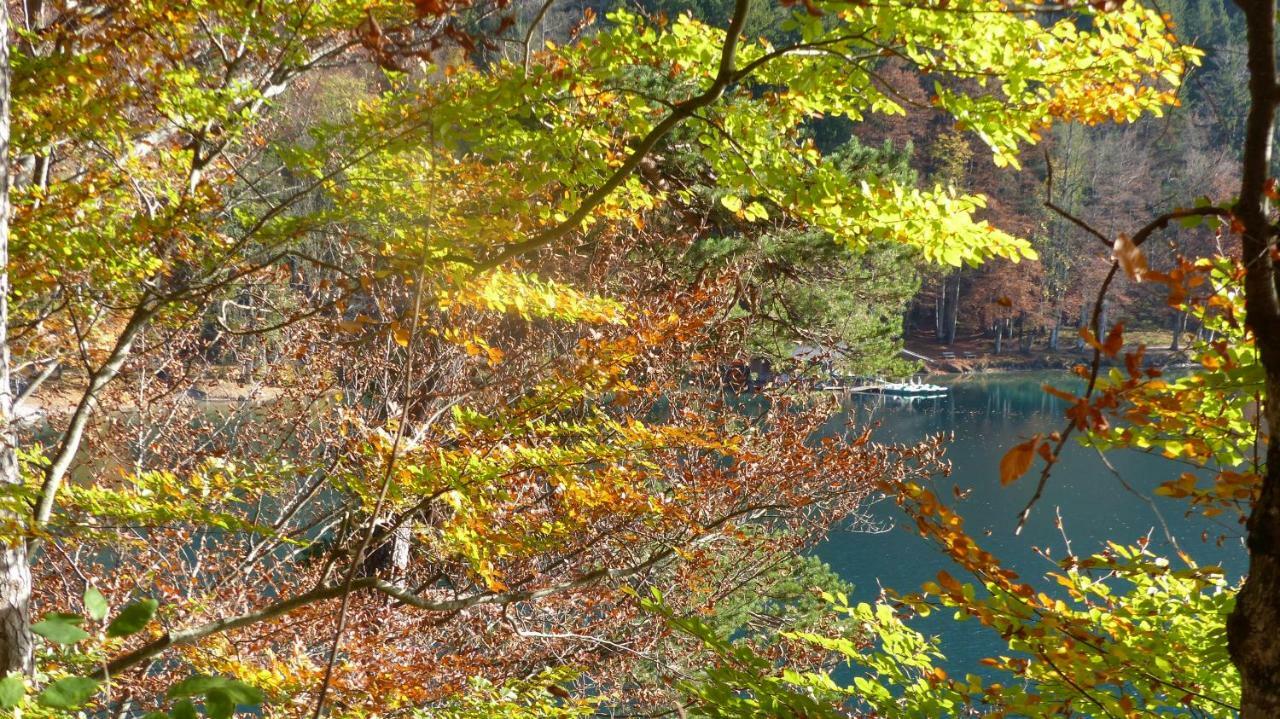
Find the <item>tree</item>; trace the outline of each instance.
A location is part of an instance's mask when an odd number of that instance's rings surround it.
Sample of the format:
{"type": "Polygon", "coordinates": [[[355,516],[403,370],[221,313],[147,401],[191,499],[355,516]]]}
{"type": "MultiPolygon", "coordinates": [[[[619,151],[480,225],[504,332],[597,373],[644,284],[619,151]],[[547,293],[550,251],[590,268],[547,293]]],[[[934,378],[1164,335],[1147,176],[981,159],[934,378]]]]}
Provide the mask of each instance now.
{"type": "MultiPolygon", "coordinates": [[[[1154,232],[1181,218],[1194,226],[1201,217],[1228,217],[1225,229],[1240,236],[1241,269],[1219,275],[1214,302],[1227,308],[1228,329],[1236,330],[1201,354],[1211,375],[1220,371],[1215,380],[1196,382],[1199,389],[1188,397],[1192,404],[1200,400],[1239,429],[1243,401],[1262,400],[1262,420],[1254,430],[1266,446],[1265,457],[1253,457],[1251,472],[1220,471],[1216,491],[1205,494],[1184,483],[1165,488],[1167,493],[1201,499],[1221,494],[1233,501],[1246,500],[1249,571],[1226,627],[1231,656],[1241,675],[1241,715],[1248,717],[1271,716],[1280,710],[1280,654],[1263,638],[1276,627],[1280,611],[1276,591],[1280,577],[1280,554],[1275,539],[1280,473],[1277,426],[1280,419],[1280,340],[1276,335],[1280,320],[1273,252],[1275,232],[1269,217],[1274,189],[1271,154],[1276,102],[1275,39],[1275,5],[1269,2],[1237,2],[1243,16],[1247,38],[1249,108],[1244,130],[1239,194],[1233,201],[1217,205],[1207,202],[1195,208],[1175,209],[1159,215],[1132,235],[1117,240],[1112,275],[1121,269],[1132,276],[1144,274],[1146,261],[1139,248],[1154,232]],[[1236,309],[1221,295],[1236,288],[1243,290],[1243,306],[1236,309]],[[1242,375],[1260,371],[1261,388],[1236,384],[1242,375]]],[[[1170,302],[1176,306],[1185,304],[1191,278],[1203,285],[1205,279],[1180,267],[1172,273],[1154,277],[1172,288],[1170,302]]],[[[1097,416],[1098,408],[1116,401],[1113,394],[1104,391],[1099,399],[1078,403],[1075,414],[1082,429],[1089,426],[1088,416],[1097,416]]],[[[1192,452],[1204,457],[1218,457],[1220,444],[1192,442],[1192,452]]],[[[1143,400],[1139,411],[1149,412],[1151,405],[1143,400]]]]}
{"type": "MultiPolygon", "coordinates": [[[[1113,441],[1140,447],[1163,446],[1168,454],[1222,465],[1207,489],[1191,473],[1160,487],[1158,493],[1187,498],[1206,512],[1222,512],[1221,505],[1237,505],[1247,517],[1248,575],[1234,603],[1215,600],[1210,615],[1223,626],[1227,648],[1239,674],[1239,707],[1233,704],[1236,687],[1230,682],[1207,694],[1198,691],[1222,676],[1216,663],[1200,676],[1177,680],[1159,674],[1166,668],[1123,668],[1119,684],[1105,690],[1098,686],[1097,660],[1092,660],[1091,677],[1076,677],[1050,656],[1041,657],[1054,672],[1035,678],[1022,666],[1017,673],[1040,684],[1066,682],[1073,698],[1053,706],[1078,710],[1081,699],[1092,702],[1103,715],[1119,715],[1172,703],[1143,694],[1141,707],[1124,693],[1145,683],[1192,689],[1178,701],[1212,715],[1273,716],[1280,712],[1280,654],[1270,640],[1280,616],[1280,545],[1276,541],[1280,503],[1280,313],[1275,270],[1275,234],[1270,205],[1275,196],[1271,154],[1277,96],[1274,2],[1239,0],[1248,39],[1249,107],[1244,132],[1239,196],[1227,203],[1168,209],[1129,233],[1111,235],[1077,219],[1073,221],[1113,251],[1111,271],[1100,287],[1084,340],[1094,349],[1093,367],[1081,368],[1089,387],[1081,396],[1058,392],[1071,404],[1067,429],[1047,442],[1037,436],[1010,450],[1002,464],[1002,481],[1012,481],[1030,468],[1037,453],[1045,460],[1039,487],[1047,481],[1056,457],[1073,431],[1092,432],[1113,441]],[[1142,348],[1125,353],[1126,371],[1100,378],[1100,358],[1119,357],[1123,348],[1122,327],[1116,326],[1103,336],[1101,316],[1107,292],[1118,273],[1166,286],[1172,306],[1198,306],[1187,295],[1197,287],[1208,289],[1198,314],[1224,332],[1223,336],[1196,349],[1205,370],[1170,383],[1142,367],[1142,348]],[[1192,226],[1206,221],[1240,238],[1238,264],[1225,259],[1179,264],[1167,272],[1152,270],[1142,249],[1145,242],[1177,220],[1192,226]],[[1249,417],[1251,404],[1263,409],[1256,421],[1249,417]],[[1117,429],[1107,418],[1119,418],[1128,425],[1117,429]],[[1207,315],[1203,306],[1222,314],[1217,320],[1207,315]]],[[[981,578],[996,597],[1022,597],[983,621],[997,626],[1018,619],[1029,607],[1036,622],[1053,615],[1056,601],[1015,583],[964,534],[948,527],[947,514],[928,491],[910,487],[904,496],[931,529],[963,566],[981,578]]],[[[949,577],[941,577],[925,590],[980,616],[968,589],[949,577]]],[[[1088,645],[1103,662],[1129,659],[1134,655],[1068,632],[1075,645],[1088,645]]],[[[1135,568],[1138,580],[1167,575],[1166,564],[1141,562],[1135,568]]],[[[1221,654],[1221,640],[1183,655],[1200,659],[1221,654]]],[[[1119,606],[1113,602],[1093,619],[1110,622],[1119,606]]],[[[1165,646],[1153,644],[1144,653],[1159,659],[1165,646]]],[[[1114,550],[1125,559],[1141,558],[1140,552],[1114,550]]],[[[1024,639],[1027,627],[1002,632],[1024,639]]],[[[1185,577],[1207,582],[1193,566],[1185,577]]],[[[1052,627],[1069,626],[1056,616],[1052,627]]]]}
{"type": "MultiPolygon", "coordinates": [[[[7,335],[9,324],[8,300],[10,292],[9,265],[9,169],[11,77],[7,39],[0,51],[0,423],[3,427],[0,444],[0,483],[12,486],[20,485],[17,451],[17,437],[13,430],[14,414],[14,400],[12,389],[10,350],[7,335]]],[[[25,543],[22,539],[6,538],[0,558],[0,624],[5,627],[0,633],[0,671],[29,673],[33,670],[32,658],[29,605],[31,590],[31,580],[25,543]]],[[[7,2],[0,10],[0,36],[7,38],[9,34],[9,13],[7,2]]]]}
{"type": "MultiPolygon", "coordinates": [[[[746,350],[771,358],[779,368],[789,361],[798,346],[820,349],[845,369],[864,375],[908,373],[911,366],[900,359],[903,329],[901,320],[905,304],[919,286],[914,254],[892,243],[876,243],[857,253],[832,241],[828,234],[797,226],[778,206],[766,206],[772,222],[744,222],[703,186],[699,190],[698,204],[685,211],[720,220],[702,222],[707,229],[692,238],[690,245],[673,248],[679,255],[667,260],[682,268],[689,278],[730,270],[739,276],[738,307],[732,315],[741,321],[746,350]]],[[[916,181],[908,163],[910,151],[898,151],[888,144],[871,149],[852,139],[825,156],[851,178],[882,178],[909,185],[916,181]]],[[[687,225],[666,230],[673,233],[688,231],[687,225]]]]}
{"type": "Polygon", "coordinates": [[[1245,311],[1265,374],[1266,389],[1265,412],[1268,436],[1266,463],[1257,500],[1252,507],[1248,523],[1249,572],[1228,625],[1229,647],[1242,677],[1242,716],[1251,717],[1271,716],[1280,711],[1280,652],[1261,638],[1280,626],[1280,543],[1276,541],[1280,508],[1280,302],[1277,298],[1277,279],[1272,252],[1275,236],[1269,217],[1271,157],[1277,90],[1274,4],[1265,2],[1239,2],[1245,16],[1248,42],[1249,110],[1246,122],[1240,194],[1233,211],[1241,223],[1241,252],[1245,262],[1245,311]]]}

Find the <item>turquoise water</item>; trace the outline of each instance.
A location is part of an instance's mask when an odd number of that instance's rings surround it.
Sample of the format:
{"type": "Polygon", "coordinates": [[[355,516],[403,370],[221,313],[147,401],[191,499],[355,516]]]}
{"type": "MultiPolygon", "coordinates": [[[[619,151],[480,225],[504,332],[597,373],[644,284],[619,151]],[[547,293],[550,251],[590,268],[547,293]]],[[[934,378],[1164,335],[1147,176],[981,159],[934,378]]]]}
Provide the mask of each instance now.
{"type": "MultiPolygon", "coordinates": [[[[1130,544],[1150,534],[1150,548],[1173,559],[1176,555],[1157,515],[1157,508],[1177,544],[1200,564],[1219,564],[1235,579],[1244,571],[1246,560],[1238,524],[1185,516],[1186,505],[1174,499],[1154,498],[1155,507],[1127,491],[1092,449],[1070,443],[1020,537],[1014,535],[1018,515],[1035,489],[1034,470],[1012,486],[1000,487],[997,465],[1006,450],[1037,432],[1049,432],[1062,427],[1064,403],[1041,391],[1045,380],[1067,387],[1072,379],[1061,374],[1023,373],[930,380],[953,387],[948,398],[906,401],[870,396],[846,398],[844,412],[831,420],[832,432],[851,415],[861,423],[880,422],[877,440],[909,443],[937,433],[955,434],[946,451],[953,468],[951,477],[937,479],[934,489],[943,498],[953,498],[953,486],[969,493],[963,501],[951,500],[975,539],[1035,586],[1051,591],[1042,575],[1055,567],[1034,549],[1047,548],[1055,558],[1066,555],[1063,537],[1056,526],[1055,510],[1060,512],[1074,554],[1094,554],[1108,539],[1130,544]]],[[[855,587],[854,601],[872,601],[880,594],[880,586],[912,591],[944,569],[963,579],[965,575],[913,529],[893,504],[883,501],[870,509],[882,532],[838,531],[814,551],[855,587]]],[[[975,670],[977,660],[999,650],[999,639],[973,622],[957,623],[936,614],[914,626],[940,637],[948,668],[975,670]]],[[[1177,477],[1186,467],[1162,458],[1133,451],[1115,451],[1106,456],[1128,484],[1148,497],[1157,484],[1177,477]]]]}

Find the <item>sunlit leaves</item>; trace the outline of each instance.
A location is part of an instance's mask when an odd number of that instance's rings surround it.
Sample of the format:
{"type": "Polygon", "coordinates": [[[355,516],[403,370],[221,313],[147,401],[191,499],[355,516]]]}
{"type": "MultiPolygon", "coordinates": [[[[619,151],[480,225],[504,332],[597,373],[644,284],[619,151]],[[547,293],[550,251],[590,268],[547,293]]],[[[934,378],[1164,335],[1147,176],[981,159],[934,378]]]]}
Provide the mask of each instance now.
{"type": "MultiPolygon", "coordinates": [[[[999,2],[964,2],[972,12],[939,12],[895,4],[831,7],[834,23],[798,18],[805,40],[824,50],[788,52],[746,40],[739,49],[740,65],[753,71],[702,116],[688,120],[696,150],[714,170],[723,207],[748,221],[766,220],[771,205],[857,249],[884,239],[913,246],[926,260],[956,266],[998,257],[1015,261],[1036,256],[1030,245],[977,219],[986,201],[939,187],[928,190],[839,173],[803,139],[800,130],[809,119],[832,113],[859,119],[867,113],[903,111],[872,75],[884,45],[924,70],[1001,86],[1006,98],[939,86],[939,103],[991,143],[999,161],[1010,162],[1021,144],[1035,142],[1042,126],[1055,118],[1126,120],[1171,103],[1173,96],[1154,87],[1157,76],[1172,87],[1195,52],[1170,43],[1158,15],[1132,6],[1099,18],[1093,31],[1080,30],[1067,18],[1045,26],[1006,10],[999,2]]],[[[367,190],[364,167],[351,168],[340,194],[367,206],[373,217],[409,239],[422,234],[404,211],[429,215],[434,246],[465,256],[484,256],[485,248],[516,242],[568,218],[631,152],[630,146],[670,111],[669,103],[697,94],[714,74],[724,33],[682,16],[664,28],[654,28],[632,14],[610,15],[612,27],[577,45],[549,49],[529,70],[506,64],[482,72],[455,68],[446,82],[418,87],[418,102],[392,97],[367,105],[355,124],[333,134],[334,141],[385,144],[387,151],[370,157],[367,190]],[[434,207],[395,201],[375,179],[392,172],[406,178],[405,197],[433,196],[434,207]],[[448,161],[408,162],[424,141],[455,150],[448,161]],[[406,135],[387,142],[385,127],[406,135]],[[464,211],[479,200],[484,212],[464,211]]],[[[603,221],[641,222],[636,213],[662,204],[667,191],[631,176],[587,215],[583,230],[603,221]]],[[[323,142],[307,154],[318,159],[325,150],[323,142]]]]}
{"type": "Polygon", "coordinates": [[[525,319],[550,318],[566,322],[603,323],[623,323],[624,317],[621,303],[613,299],[587,295],[561,283],[544,281],[528,274],[496,270],[474,279],[468,279],[460,288],[441,292],[439,302],[443,309],[461,303],[499,313],[510,312],[525,319]]]}
{"type": "MultiPolygon", "coordinates": [[[[952,113],[962,128],[975,132],[992,148],[997,164],[1017,164],[1016,147],[1037,140],[1040,131],[1056,118],[1087,122],[1132,121],[1144,112],[1160,113],[1163,107],[1176,103],[1174,92],[1187,65],[1198,62],[1200,52],[1177,45],[1169,35],[1164,21],[1156,11],[1131,3],[1116,11],[1095,14],[1087,30],[1070,15],[1044,25],[1034,19],[1010,12],[1005,3],[988,0],[955,3],[949,12],[890,4],[833,4],[849,22],[876,23],[879,28],[902,28],[888,45],[927,73],[970,79],[982,86],[999,87],[1001,93],[968,93],[941,82],[935,87],[935,103],[952,113]],[[971,13],[983,16],[981,31],[960,37],[971,21],[971,13]],[[955,38],[952,42],[938,43],[936,37],[955,38]]],[[[819,23],[809,22],[810,32],[819,37],[819,23]]]]}
{"type": "Polygon", "coordinates": [[[246,520],[232,505],[239,499],[258,496],[269,487],[269,478],[286,468],[276,461],[257,467],[239,467],[224,462],[212,461],[180,476],[166,471],[145,472],[127,475],[112,486],[102,484],[69,486],[65,491],[64,511],[67,515],[85,518],[87,526],[80,535],[86,539],[92,536],[94,524],[107,520],[165,525],[196,523],[215,528],[244,530],[265,533],[269,531],[246,520]]]}
{"type": "MultiPolygon", "coordinates": [[[[992,564],[925,488],[895,482],[937,458],[925,449],[807,445],[816,412],[779,406],[766,429],[706,404],[704,387],[680,396],[703,322],[732,308],[686,287],[679,301],[653,302],[643,281],[610,298],[574,272],[579,257],[628,253],[628,237],[690,224],[671,209],[690,204],[678,158],[696,157],[718,221],[795,227],[853,250],[897,246],[929,262],[957,267],[994,258],[1035,259],[1031,245],[988,224],[984,198],[944,186],[920,187],[840,165],[805,138],[819,117],[907,111],[875,73],[888,54],[940,81],[936,104],[990,144],[997,162],[1007,163],[1053,119],[1128,119],[1166,107],[1192,53],[1166,42],[1162,22],[1134,6],[1082,23],[1071,17],[1038,22],[988,0],[956,1],[946,14],[915,3],[827,3],[794,21],[807,46],[788,51],[748,37],[738,44],[737,75],[675,133],[658,140],[638,172],[615,178],[647,134],[720,74],[725,32],[686,17],[658,23],[620,11],[597,33],[517,63],[461,64],[389,77],[385,94],[367,90],[344,116],[278,142],[260,133],[262,114],[294,70],[341,64],[323,53],[358,42],[385,66],[376,22],[433,13],[447,4],[332,0],[302,5],[273,0],[246,14],[242,4],[213,0],[197,3],[141,2],[77,20],[75,41],[15,56],[14,147],[22,169],[56,157],[47,185],[32,173],[14,184],[13,272],[18,323],[38,320],[54,349],[62,336],[89,367],[102,361],[128,309],[143,299],[192,307],[186,321],[227,295],[217,278],[269,283],[314,242],[335,253],[313,263],[337,276],[314,288],[320,327],[355,345],[377,339],[386,357],[418,359],[428,346],[443,358],[435,366],[403,365],[430,378],[377,412],[372,389],[342,408],[323,449],[341,460],[332,466],[225,460],[92,473],[92,481],[67,482],[50,529],[61,549],[108,536],[119,553],[162,536],[186,547],[196,534],[238,537],[282,563],[257,590],[155,586],[156,596],[198,596],[173,614],[179,622],[280,598],[295,578],[286,545],[339,531],[322,519],[278,543],[255,544],[275,532],[251,519],[280,500],[289,480],[316,470],[319,490],[347,499],[342,526],[354,528],[378,511],[432,514],[411,526],[422,558],[443,568],[422,590],[486,597],[517,587],[530,597],[556,582],[666,560],[706,570],[709,553],[770,543],[739,524],[785,527],[800,543],[865,500],[875,477],[904,495],[951,555],[999,591],[1030,601],[1027,585],[992,564]],[[503,341],[499,322],[534,335],[543,322],[561,329],[540,349],[503,341]],[[39,317],[66,299],[70,316],[39,317]],[[485,260],[528,249],[495,269],[485,260]],[[433,401],[453,409],[424,422],[433,401]],[[556,242],[525,245],[551,231],[556,242]],[[101,317],[87,333],[76,322],[101,317]]],[[[859,642],[884,645],[856,682],[871,706],[886,711],[903,695],[930,710],[953,710],[932,642],[906,630],[887,605],[841,610],[868,630],[860,637],[793,637],[854,658],[859,642]]],[[[741,668],[773,669],[736,654],[714,699],[747,711],[816,714],[844,696],[831,678],[794,672],[761,684],[793,692],[774,703],[744,701],[741,668]]],[[[262,693],[219,669],[175,686],[172,717],[219,716],[262,701],[262,693]]],[[[549,716],[586,713],[592,707],[549,700],[564,675],[547,675],[543,683],[473,684],[495,714],[531,708],[549,716]]],[[[112,617],[104,595],[93,589],[82,604],[109,646],[122,648],[155,621],[156,599],[133,601],[112,617]]],[[[68,676],[47,686],[41,702],[62,709],[91,700],[99,685],[68,676]]],[[[67,615],[49,615],[35,630],[70,654],[90,633],[67,615]]],[[[263,662],[283,694],[316,677],[263,662]]],[[[978,613],[972,589],[940,576],[947,599],[978,613]]],[[[1005,482],[1027,470],[1035,441],[1001,469],[1005,482]]],[[[199,577],[243,577],[246,566],[192,569],[199,577]]],[[[336,549],[322,575],[335,577],[355,555],[336,549]]],[[[598,607],[577,596],[559,611],[591,616],[598,607]]],[[[1206,364],[1232,368],[1239,357],[1205,351],[1206,364]]],[[[462,716],[485,709],[464,700],[446,704],[462,716]]],[[[254,442],[230,429],[237,453],[254,442]]],[[[132,591],[101,582],[123,604],[132,591]]],[[[203,646],[188,662],[215,662],[203,646]]],[[[233,329],[209,315],[214,332],[233,329]]]]}
{"type": "MultiPolygon", "coordinates": [[[[1195,342],[1191,351],[1199,366],[1190,371],[1169,376],[1142,368],[1136,354],[1125,372],[1115,370],[1102,374],[1094,400],[1077,406],[1082,428],[1090,430],[1089,441],[1103,448],[1125,446],[1206,467],[1210,472],[1186,472],[1151,489],[1157,494],[1186,501],[1208,516],[1242,509],[1255,497],[1260,485],[1258,461],[1262,458],[1256,442],[1258,405],[1263,391],[1262,370],[1245,324],[1239,265],[1229,259],[1221,258],[1193,263],[1185,262],[1168,274],[1154,273],[1154,279],[1169,286],[1171,295],[1208,329],[1221,334],[1220,340],[1195,342]]],[[[1113,350],[1109,343],[1100,343],[1102,350],[1113,350]]]]}
{"type": "Polygon", "coordinates": [[[1048,576],[1060,586],[1056,593],[1014,594],[996,586],[974,587],[940,572],[939,581],[926,583],[923,594],[904,597],[900,603],[850,606],[842,597],[828,597],[833,612],[847,616],[863,635],[852,637],[797,633],[792,636],[826,650],[851,667],[852,683],[843,684],[839,674],[796,671],[753,655],[748,646],[728,644],[710,634],[699,621],[672,617],[673,626],[703,641],[718,659],[713,667],[681,684],[692,701],[691,716],[778,716],[776,708],[805,709],[805,716],[840,716],[848,705],[882,716],[958,716],[974,710],[997,716],[1050,717],[1078,711],[1087,716],[1128,716],[1137,711],[1158,714],[1193,710],[1209,717],[1235,717],[1240,685],[1225,649],[1225,622],[1235,598],[1215,568],[1174,569],[1166,559],[1114,544],[1105,553],[1081,560],[1072,559],[1064,569],[1048,576]],[[925,615],[937,607],[955,611],[960,618],[974,618],[1006,644],[1008,653],[984,659],[984,672],[953,676],[939,666],[944,649],[903,620],[913,610],[925,615]]]}

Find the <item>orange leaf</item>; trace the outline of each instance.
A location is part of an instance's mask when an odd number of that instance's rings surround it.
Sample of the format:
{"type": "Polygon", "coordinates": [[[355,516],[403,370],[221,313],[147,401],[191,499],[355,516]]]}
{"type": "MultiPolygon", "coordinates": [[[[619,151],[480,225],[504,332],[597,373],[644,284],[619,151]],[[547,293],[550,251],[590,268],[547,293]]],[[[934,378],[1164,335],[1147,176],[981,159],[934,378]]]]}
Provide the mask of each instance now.
{"type": "Polygon", "coordinates": [[[1088,327],[1082,327],[1079,331],[1079,335],[1087,345],[1100,351],[1102,350],[1102,346],[1097,339],[1093,332],[1088,327]]]}
{"type": "Polygon", "coordinates": [[[1108,356],[1115,356],[1123,346],[1123,323],[1117,323],[1108,333],[1106,340],[1103,342],[1101,348],[1102,352],[1108,356]]]}
{"type": "Polygon", "coordinates": [[[1006,485],[1015,481],[1028,471],[1031,465],[1035,455],[1036,448],[1040,441],[1040,435],[1038,434],[1027,441],[1011,448],[1000,461],[1000,480],[1002,485],[1006,485]]]}
{"type": "Polygon", "coordinates": [[[1074,402],[1078,399],[1075,395],[1055,387],[1047,383],[1046,383],[1041,386],[1043,391],[1053,396],[1068,402],[1074,402]]]}

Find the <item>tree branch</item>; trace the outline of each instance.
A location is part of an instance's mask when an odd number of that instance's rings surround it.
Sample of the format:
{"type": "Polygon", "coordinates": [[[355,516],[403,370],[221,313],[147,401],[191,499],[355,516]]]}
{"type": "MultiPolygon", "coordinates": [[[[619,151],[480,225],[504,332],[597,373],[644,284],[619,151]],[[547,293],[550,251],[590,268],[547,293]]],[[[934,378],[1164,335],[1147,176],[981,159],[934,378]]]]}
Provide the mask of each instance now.
{"type": "Polygon", "coordinates": [[[735,0],[735,10],[727,30],[716,76],[711,85],[702,93],[675,105],[674,109],[642,138],[635,149],[607,180],[587,196],[579,207],[566,220],[526,240],[510,245],[488,258],[474,263],[473,268],[478,272],[490,270],[509,260],[536,250],[562,238],[579,228],[584,220],[615,190],[620,187],[662,139],[681,123],[718,99],[727,87],[738,79],[735,64],[737,46],[750,6],[750,0],[735,0]]]}
{"type": "Polygon", "coordinates": [[[148,661],[174,646],[191,645],[207,637],[271,620],[314,603],[340,597],[351,592],[367,589],[381,593],[418,609],[435,612],[455,612],[482,605],[501,604],[534,600],[604,581],[624,579],[644,571],[673,555],[673,548],[656,552],[640,563],[625,568],[593,570],[570,580],[538,589],[501,592],[483,592],[445,600],[432,600],[376,577],[366,577],[324,586],[240,615],[173,631],[107,663],[91,676],[101,680],[148,661]]]}
{"type": "Polygon", "coordinates": [[[37,531],[46,525],[52,513],[59,488],[79,449],[83,435],[102,389],[118,375],[139,335],[158,310],[159,306],[144,299],[134,311],[124,329],[119,336],[106,361],[90,375],[89,382],[76,407],[60,444],[46,471],[33,517],[32,529],[37,531]]]}

